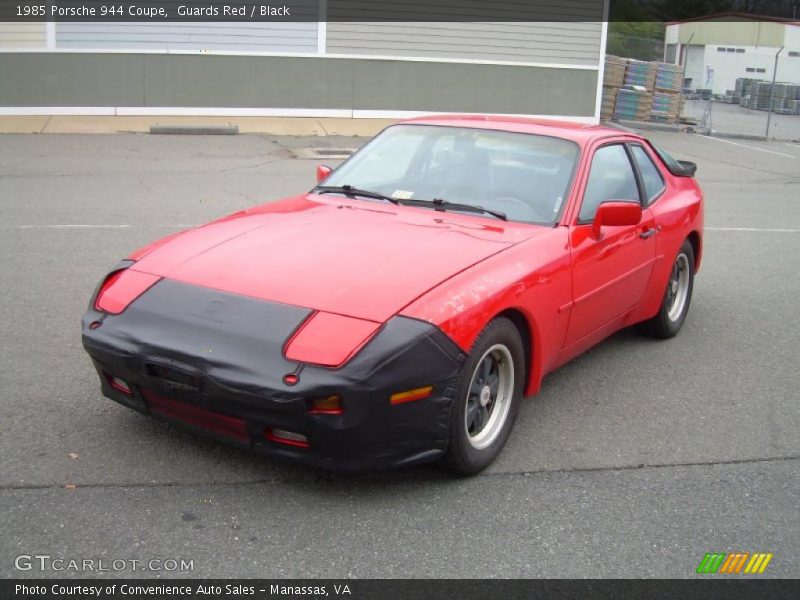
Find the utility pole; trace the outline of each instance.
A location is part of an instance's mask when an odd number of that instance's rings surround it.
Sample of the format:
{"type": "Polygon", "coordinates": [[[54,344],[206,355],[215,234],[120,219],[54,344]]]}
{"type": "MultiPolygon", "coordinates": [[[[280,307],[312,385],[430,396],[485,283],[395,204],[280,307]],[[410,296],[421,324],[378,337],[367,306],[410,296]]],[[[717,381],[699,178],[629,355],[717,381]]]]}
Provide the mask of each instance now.
{"type": "MultiPolygon", "coordinates": [[[[691,42],[695,34],[692,32],[685,46],[685,52],[683,47],[680,48],[678,55],[679,60],[682,64],[681,87],[680,92],[682,101],[685,84],[686,66],[688,55],[688,50],[691,44],[691,42]]],[[[680,123],[684,115],[680,114],[678,116],[678,122],[680,123]]],[[[683,107],[683,102],[680,103],[683,107]]],[[[682,107],[680,112],[683,112],[682,107]]]]}
{"type": "Polygon", "coordinates": [[[774,99],[776,80],[778,61],[779,56],[784,49],[782,45],[775,56],[772,83],[770,90],[770,96],[769,101],[767,122],[766,127],[765,138],[769,140],[771,118],[774,107],[774,99]]]}

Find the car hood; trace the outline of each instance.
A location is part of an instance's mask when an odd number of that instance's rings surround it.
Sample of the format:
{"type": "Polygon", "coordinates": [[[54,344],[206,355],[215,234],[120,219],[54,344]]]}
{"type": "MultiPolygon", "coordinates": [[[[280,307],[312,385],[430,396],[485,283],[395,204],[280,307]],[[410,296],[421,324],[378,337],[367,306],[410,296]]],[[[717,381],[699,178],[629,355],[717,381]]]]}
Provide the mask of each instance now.
{"type": "Polygon", "coordinates": [[[337,197],[309,195],[293,198],[257,207],[182,233],[147,247],[131,255],[137,262],[131,269],[162,277],[228,292],[382,323],[427,291],[461,271],[545,229],[540,227],[489,220],[481,216],[439,212],[424,208],[403,207],[337,197]]]}

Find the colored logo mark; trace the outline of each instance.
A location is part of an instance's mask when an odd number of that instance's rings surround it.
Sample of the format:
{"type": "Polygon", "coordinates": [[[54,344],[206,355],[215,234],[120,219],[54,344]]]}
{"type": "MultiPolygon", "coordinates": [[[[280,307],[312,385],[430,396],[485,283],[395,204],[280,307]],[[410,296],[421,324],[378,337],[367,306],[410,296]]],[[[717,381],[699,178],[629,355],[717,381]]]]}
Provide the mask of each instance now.
{"type": "Polygon", "coordinates": [[[762,574],[766,571],[767,566],[773,557],[773,553],[756,553],[741,552],[737,553],[706,553],[696,571],[699,574],[762,574]]]}

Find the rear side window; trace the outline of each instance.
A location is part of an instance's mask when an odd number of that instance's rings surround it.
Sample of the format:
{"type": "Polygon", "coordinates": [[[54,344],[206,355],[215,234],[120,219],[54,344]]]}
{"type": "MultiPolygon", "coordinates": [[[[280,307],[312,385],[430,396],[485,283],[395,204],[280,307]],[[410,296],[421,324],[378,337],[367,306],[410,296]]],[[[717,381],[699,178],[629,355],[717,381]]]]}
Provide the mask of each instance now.
{"type": "Polygon", "coordinates": [[[640,202],[639,194],[635,176],[630,161],[623,145],[617,144],[602,147],[596,151],[593,157],[588,180],[579,216],[579,222],[587,222],[593,219],[598,206],[603,202],[610,200],[640,202]]]}
{"type": "Polygon", "coordinates": [[[631,150],[640,172],[644,186],[648,205],[652,201],[664,190],[665,185],[661,173],[642,147],[637,145],[630,145],[631,150]]]}

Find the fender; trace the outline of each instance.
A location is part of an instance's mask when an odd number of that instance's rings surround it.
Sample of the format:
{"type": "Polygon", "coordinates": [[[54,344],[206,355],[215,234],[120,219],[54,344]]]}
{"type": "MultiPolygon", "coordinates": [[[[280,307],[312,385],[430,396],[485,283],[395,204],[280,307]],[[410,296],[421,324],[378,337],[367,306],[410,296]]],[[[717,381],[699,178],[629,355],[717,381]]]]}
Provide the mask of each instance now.
{"type": "Polygon", "coordinates": [[[695,258],[695,273],[699,269],[702,253],[704,219],[703,200],[702,193],[693,179],[670,176],[669,182],[670,192],[650,205],[660,229],[657,240],[657,252],[656,261],[646,293],[638,307],[632,311],[624,322],[624,327],[649,319],[657,313],[661,305],[665,289],[670,276],[674,260],[683,242],[691,235],[696,235],[698,252],[695,258]]]}
{"type": "Polygon", "coordinates": [[[568,230],[563,227],[555,227],[494,256],[440,284],[401,310],[399,314],[426,321],[437,326],[465,352],[469,352],[478,336],[490,321],[503,312],[513,310],[521,314],[527,322],[531,339],[531,358],[525,395],[533,395],[539,390],[542,377],[556,366],[557,355],[565,336],[571,308],[572,290],[571,266],[569,256],[564,250],[567,243],[568,230]]]}

